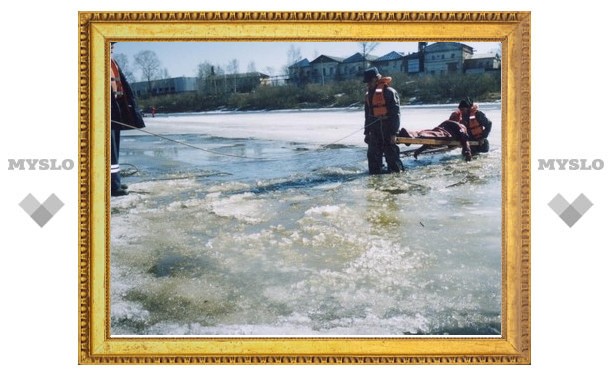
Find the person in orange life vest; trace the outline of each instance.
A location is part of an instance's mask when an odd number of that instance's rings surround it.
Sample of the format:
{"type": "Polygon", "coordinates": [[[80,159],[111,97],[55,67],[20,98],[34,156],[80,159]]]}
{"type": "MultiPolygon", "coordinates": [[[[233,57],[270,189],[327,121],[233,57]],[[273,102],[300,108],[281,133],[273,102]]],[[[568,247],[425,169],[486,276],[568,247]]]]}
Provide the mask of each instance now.
{"type": "Polygon", "coordinates": [[[368,91],[365,97],[365,141],[368,145],[367,157],[369,174],[383,174],[383,155],[387,164],[387,172],[399,172],[405,170],[400,158],[399,148],[394,141],[400,125],[400,101],[398,92],[390,86],[391,77],[382,77],[376,68],[371,68],[364,71],[364,78],[363,82],[367,84],[368,91]]]}
{"type": "Polygon", "coordinates": [[[471,141],[483,141],[482,145],[478,147],[476,152],[488,152],[489,146],[487,139],[492,127],[492,123],[473,101],[468,97],[460,101],[458,107],[461,114],[461,123],[466,126],[471,141]]]}
{"type": "MultiPolygon", "coordinates": [[[[111,68],[110,72],[111,92],[111,185],[111,196],[122,196],[128,194],[126,185],[121,184],[119,160],[120,142],[120,130],[146,127],[138,109],[135,98],[130,86],[116,61],[111,56],[111,68]]],[[[111,45],[111,54],[113,53],[114,41],[111,45]]]]}
{"type": "MultiPolygon", "coordinates": [[[[469,137],[467,128],[461,123],[461,114],[459,109],[451,114],[449,120],[445,120],[439,125],[432,129],[416,131],[409,131],[404,128],[401,129],[397,136],[411,138],[426,138],[450,140],[457,140],[461,143],[463,156],[466,161],[470,161],[472,158],[472,154],[471,149],[468,143],[469,137]]],[[[430,147],[424,145],[414,151],[413,155],[415,159],[425,150],[430,147]]]]}

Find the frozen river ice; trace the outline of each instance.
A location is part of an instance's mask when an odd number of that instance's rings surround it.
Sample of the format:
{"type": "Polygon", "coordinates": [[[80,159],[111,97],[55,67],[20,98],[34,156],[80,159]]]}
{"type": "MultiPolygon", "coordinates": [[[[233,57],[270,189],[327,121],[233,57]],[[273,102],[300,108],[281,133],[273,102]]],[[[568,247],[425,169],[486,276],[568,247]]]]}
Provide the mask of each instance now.
{"type": "MultiPolygon", "coordinates": [[[[146,131],[180,142],[175,142],[138,131],[122,132],[120,160],[131,195],[111,198],[111,335],[338,336],[486,335],[496,337],[501,335],[502,271],[502,201],[501,104],[483,104],[481,108],[493,122],[490,152],[464,163],[458,151],[402,158],[407,170],[400,174],[368,176],[361,109],[183,114],[146,119],[146,131]]],[[[448,117],[453,106],[411,106],[402,108],[402,126],[412,130],[432,128],[448,117]]]]}

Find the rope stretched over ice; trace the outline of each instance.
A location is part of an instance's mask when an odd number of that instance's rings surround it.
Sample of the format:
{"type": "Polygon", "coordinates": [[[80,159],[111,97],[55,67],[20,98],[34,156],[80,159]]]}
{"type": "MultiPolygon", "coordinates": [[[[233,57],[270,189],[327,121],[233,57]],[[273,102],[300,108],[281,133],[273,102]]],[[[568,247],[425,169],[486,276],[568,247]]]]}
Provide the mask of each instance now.
{"type": "Polygon", "coordinates": [[[203,148],[170,138],[164,136],[159,134],[144,130],[141,128],[137,128],[133,126],[117,121],[113,120],[111,122],[122,126],[158,137],[165,140],[183,145],[192,148],[203,151],[209,153],[214,154],[231,157],[241,158],[245,159],[266,160],[270,160],[266,158],[254,157],[250,157],[220,152],[203,148]]]}
{"type": "MultiPolygon", "coordinates": [[[[314,151],[327,148],[328,147],[334,145],[343,140],[365,129],[369,126],[379,121],[378,119],[374,121],[359,128],[347,135],[343,137],[332,142],[321,145],[313,150],[314,151]]],[[[308,153],[313,151],[307,150],[309,151],[305,151],[295,154],[294,157],[303,154],[308,153]]]]}
{"type": "Polygon", "coordinates": [[[376,120],[372,122],[359,128],[353,132],[337,140],[330,143],[328,143],[318,148],[324,148],[328,146],[333,145],[355,134],[356,133],[365,129],[371,125],[379,121],[377,120],[376,120]]]}
{"type": "MultiPolygon", "coordinates": [[[[125,127],[155,136],[168,141],[176,143],[205,152],[224,156],[241,158],[245,159],[266,160],[272,160],[268,158],[250,157],[239,155],[224,153],[207,149],[192,145],[188,143],[183,142],[155,133],[138,128],[118,121],[112,120],[111,122],[125,127]]],[[[375,123],[379,121],[377,120],[371,123],[359,128],[351,133],[341,138],[329,143],[327,143],[316,148],[314,151],[316,151],[320,149],[324,149],[341,141],[349,137],[375,123]]],[[[311,151],[304,151],[293,156],[300,155],[306,153],[313,152],[311,151]]]]}

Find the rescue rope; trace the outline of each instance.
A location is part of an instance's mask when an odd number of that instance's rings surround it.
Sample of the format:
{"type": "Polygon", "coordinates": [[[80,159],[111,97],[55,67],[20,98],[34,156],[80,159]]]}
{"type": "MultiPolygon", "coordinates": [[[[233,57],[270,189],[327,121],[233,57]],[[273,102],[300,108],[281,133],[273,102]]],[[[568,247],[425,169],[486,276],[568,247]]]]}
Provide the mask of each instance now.
{"type": "MultiPolygon", "coordinates": [[[[313,150],[315,151],[326,148],[335,144],[353,135],[358,132],[363,130],[377,122],[379,122],[379,119],[376,119],[376,120],[359,128],[347,135],[341,138],[329,143],[320,146],[313,150]]],[[[300,155],[305,153],[312,152],[310,151],[303,151],[303,152],[295,154],[294,156],[300,155]]]]}
{"type": "MultiPolygon", "coordinates": [[[[375,121],[371,123],[358,129],[343,137],[332,142],[321,145],[313,150],[314,151],[321,150],[319,149],[324,149],[337,143],[351,136],[360,131],[361,131],[372,124],[376,122],[377,121],[375,121]]],[[[298,156],[307,153],[312,152],[309,150],[307,151],[303,151],[292,156],[298,156]]]]}
{"type": "Polygon", "coordinates": [[[142,128],[138,128],[118,121],[110,121],[116,124],[149,134],[171,142],[177,143],[182,145],[209,153],[214,154],[231,157],[234,157],[246,159],[267,160],[270,160],[266,158],[250,157],[239,155],[224,153],[206,149],[183,142],[170,138],[164,136],[159,134],[144,130],[142,128]]]}
{"type": "Polygon", "coordinates": [[[129,170],[125,170],[121,169],[120,172],[121,177],[126,177],[134,175],[138,173],[139,173],[139,169],[135,165],[127,163],[121,163],[118,165],[123,166],[129,166],[132,168],[129,170]]]}
{"type": "MultiPolygon", "coordinates": [[[[241,158],[245,159],[268,160],[272,160],[268,158],[250,157],[239,155],[224,153],[206,149],[173,139],[159,134],[144,130],[118,121],[112,120],[111,122],[128,128],[146,133],[160,138],[168,141],[184,145],[185,146],[203,151],[208,153],[221,155],[224,156],[241,158]]],[[[339,142],[349,137],[375,123],[379,121],[376,120],[366,125],[341,138],[329,143],[327,143],[318,147],[313,151],[326,148],[339,142]]],[[[304,154],[312,151],[304,151],[293,156],[304,154]]]]}
{"type": "Polygon", "coordinates": [[[379,121],[378,119],[368,124],[361,127],[350,134],[333,142],[324,145],[324,147],[327,146],[332,145],[336,143],[353,135],[359,131],[361,131],[379,121]]]}

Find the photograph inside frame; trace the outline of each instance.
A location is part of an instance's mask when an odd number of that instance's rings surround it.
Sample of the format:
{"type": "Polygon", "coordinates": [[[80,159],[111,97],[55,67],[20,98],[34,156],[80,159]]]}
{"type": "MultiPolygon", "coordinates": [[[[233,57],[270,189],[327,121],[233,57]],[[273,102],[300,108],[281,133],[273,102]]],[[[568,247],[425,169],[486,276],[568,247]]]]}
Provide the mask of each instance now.
{"type": "Polygon", "coordinates": [[[112,59],[122,74],[120,99],[130,95],[138,114],[120,108],[112,124],[117,160],[111,163],[111,179],[110,308],[111,335],[320,336],[390,336],[449,335],[501,337],[502,309],[502,175],[501,42],[113,42],[112,59]],[[384,105],[371,104],[377,91],[384,91],[384,105]],[[418,140],[402,144],[394,139],[403,135],[418,140]]]}
{"type": "Polygon", "coordinates": [[[84,13],[80,14],[80,287],[80,363],[469,363],[522,364],[530,362],[529,99],[529,12],[274,12],[84,13]]]}

